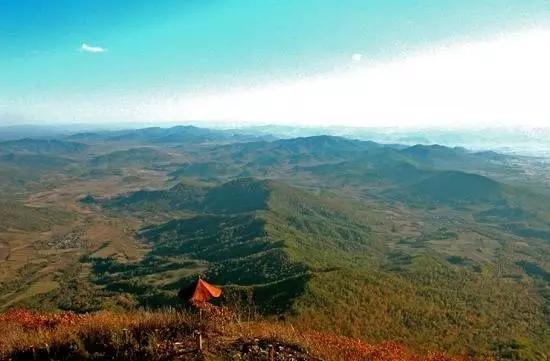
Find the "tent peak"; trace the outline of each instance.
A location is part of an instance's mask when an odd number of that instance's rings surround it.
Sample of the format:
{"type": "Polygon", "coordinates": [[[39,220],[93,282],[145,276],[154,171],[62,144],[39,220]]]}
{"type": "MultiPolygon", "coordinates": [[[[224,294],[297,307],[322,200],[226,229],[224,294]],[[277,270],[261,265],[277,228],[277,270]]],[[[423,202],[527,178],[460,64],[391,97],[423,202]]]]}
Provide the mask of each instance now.
{"type": "Polygon", "coordinates": [[[190,285],[181,289],[178,294],[179,297],[184,299],[190,303],[196,305],[201,305],[207,302],[213,298],[217,298],[221,296],[222,292],[222,289],[210,284],[204,280],[199,276],[196,281],[195,281],[190,285]]]}

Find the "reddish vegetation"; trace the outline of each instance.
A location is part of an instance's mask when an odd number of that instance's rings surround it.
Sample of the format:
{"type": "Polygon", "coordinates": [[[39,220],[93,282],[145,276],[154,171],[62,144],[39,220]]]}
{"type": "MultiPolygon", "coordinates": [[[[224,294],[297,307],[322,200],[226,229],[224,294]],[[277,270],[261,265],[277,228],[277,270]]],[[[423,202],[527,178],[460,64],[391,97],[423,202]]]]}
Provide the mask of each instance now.
{"type": "Polygon", "coordinates": [[[340,355],[342,360],[357,361],[361,360],[378,361],[418,361],[422,360],[429,361],[445,361],[458,360],[439,354],[431,354],[420,357],[410,353],[404,346],[392,342],[388,342],[375,345],[367,344],[361,340],[321,333],[315,332],[307,334],[313,342],[329,350],[331,354],[340,355]]]}
{"type": "Polygon", "coordinates": [[[62,353],[73,349],[80,341],[101,340],[105,358],[94,359],[110,359],[122,349],[141,347],[126,355],[124,359],[133,361],[143,359],[172,360],[215,359],[225,355],[230,359],[254,360],[265,359],[266,355],[273,351],[275,360],[297,360],[312,361],[316,360],[383,361],[460,361],[440,354],[416,355],[400,345],[390,342],[372,345],[356,339],[308,330],[300,330],[288,324],[264,321],[240,322],[226,309],[211,307],[199,317],[193,312],[178,312],[172,311],[121,313],[100,312],[95,314],[79,315],[70,312],[58,313],[40,313],[23,310],[13,310],[0,315],[0,359],[21,359],[31,351],[33,355],[43,353],[45,357],[52,357],[52,352],[62,353]],[[196,348],[194,330],[201,330],[206,339],[205,353],[200,353],[196,348]],[[149,337],[154,342],[143,342],[143,337],[149,337]],[[123,342],[113,335],[125,335],[123,342]],[[118,340],[116,344],[106,343],[118,340]]]}
{"type": "Polygon", "coordinates": [[[78,315],[72,312],[52,313],[40,313],[19,309],[14,309],[0,315],[0,324],[5,325],[17,325],[27,330],[34,330],[40,328],[50,328],[71,326],[83,321],[90,316],[84,315],[78,315]]]}
{"type": "Polygon", "coordinates": [[[432,353],[425,355],[418,355],[413,352],[402,345],[392,342],[388,342],[376,344],[370,344],[358,339],[341,336],[333,334],[307,330],[299,330],[292,326],[283,324],[264,322],[257,322],[250,325],[246,331],[247,337],[256,337],[283,340],[290,344],[297,344],[302,346],[321,359],[326,360],[367,361],[465,361],[465,359],[449,357],[438,353],[432,353]]]}

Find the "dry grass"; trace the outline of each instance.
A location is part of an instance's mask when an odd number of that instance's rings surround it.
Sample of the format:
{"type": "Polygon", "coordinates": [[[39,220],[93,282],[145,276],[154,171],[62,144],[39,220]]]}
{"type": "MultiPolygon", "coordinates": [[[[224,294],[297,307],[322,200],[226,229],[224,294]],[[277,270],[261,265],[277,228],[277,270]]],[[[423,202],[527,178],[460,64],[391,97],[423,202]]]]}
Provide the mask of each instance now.
{"type": "Polygon", "coordinates": [[[437,353],[430,353],[426,355],[418,355],[399,344],[390,342],[373,345],[357,339],[327,333],[323,333],[301,328],[290,324],[263,321],[240,324],[235,332],[240,334],[242,338],[255,338],[277,340],[290,344],[298,345],[306,349],[315,357],[328,361],[337,361],[341,360],[354,361],[457,361],[464,360],[460,358],[453,358],[437,353]]]}
{"type": "Polygon", "coordinates": [[[0,359],[15,360],[40,360],[59,359],[84,360],[88,359],[103,360],[109,359],[128,360],[168,360],[173,358],[174,351],[169,342],[191,336],[194,330],[207,327],[206,320],[200,321],[194,313],[172,311],[120,313],[101,312],[88,315],[78,315],[71,313],[49,314],[41,314],[24,311],[12,311],[0,316],[0,322],[3,326],[0,330],[0,359]]]}
{"type": "Polygon", "coordinates": [[[134,238],[135,231],[141,227],[140,223],[134,220],[128,219],[104,218],[100,216],[96,216],[87,226],[84,238],[90,240],[96,250],[91,256],[98,258],[106,258],[110,256],[117,256],[130,260],[139,260],[149,249],[138,243],[134,238]]]}
{"type": "MultiPolygon", "coordinates": [[[[242,354],[241,346],[250,342],[284,345],[286,349],[302,350],[308,357],[304,360],[395,361],[459,361],[439,354],[416,355],[394,342],[371,345],[360,340],[307,330],[302,330],[287,323],[262,320],[243,322],[238,322],[234,314],[219,308],[214,308],[200,315],[196,312],[168,310],[151,312],[141,311],[126,313],[99,312],[93,314],[79,315],[72,313],[43,314],[17,310],[0,315],[0,360],[126,360],[130,361],[145,360],[213,360],[228,359],[259,360],[258,356],[242,354]],[[194,333],[199,330],[205,336],[207,348],[203,354],[197,350],[194,333]]],[[[275,359],[288,360],[283,354],[278,354],[275,359]]]]}

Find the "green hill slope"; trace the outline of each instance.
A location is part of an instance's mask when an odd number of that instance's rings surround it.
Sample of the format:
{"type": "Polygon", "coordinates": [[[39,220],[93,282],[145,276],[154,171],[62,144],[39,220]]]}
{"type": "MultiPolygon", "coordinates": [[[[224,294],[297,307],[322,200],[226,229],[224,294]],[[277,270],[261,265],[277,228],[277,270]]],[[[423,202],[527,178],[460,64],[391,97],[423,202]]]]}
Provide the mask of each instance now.
{"type": "Polygon", "coordinates": [[[137,166],[149,167],[170,161],[171,157],[164,152],[152,148],[145,147],[135,148],[117,151],[96,157],[89,162],[92,167],[103,168],[117,168],[137,166]]]}
{"type": "Polygon", "coordinates": [[[530,341],[529,349],[540,350],[536,343],[544,342],[544,300],[535,294],[529,285],[510,281],[498,275],[506,265],[458,266],[447,261],[446,257],[430,250],[411,255],[394,250],[386,242],[386,235],[375,232],[369,220],[369,211],[345,198],[321,197],[277,181],[248,178],[233,181],[211,189],[200,197],[199,208],[210,212],[145,228],[138,235],[152,245],[152,250],[141,262],[120,264],[113,260],[94,260],[95,280],[112,292],[133,294],[143,304],[151,305],[177,303],[174,297],[178,288],[200,273],[214,283],[226,285],[228,290],[250,295],[260,310],[268,314],[287,314],[316,329],[333,329],[348,335],[378,340],[392,338],[403,342],[460,353],[470,350],[473,355],[491,355],[495,348],[503,348],[525,339],[530,341]]]}
{"type": "Polygon", "coordinates": [[[81,152],[87,149],[86,145],[79,143],[59,140],[37,139],[26,138],[24,139],[0,142],[0,153],[28,153],[58,155],[67,155],[81,152]]]}
{"type": "MultiPolygon", "coordinates": [[[[147,263],[154,259],[156,264],[148,269],[152,274],[158,272],[159,262],[166,265],[176,258],[193,262],[198,270],[206,273],[213,282],[256,287],[267,286],[306,274],[313,269],[349,263],[369,252],[371,245],[370,229],[365,223],[355,219],[352,212],[344,206],[336,203],[332,204],[314,195],[291,187],[279,182],[247,178],[233,181],[211,189],[196,199],[198,206],[208,212],[191,218],[170,221],[160,225],[146,228],[138,235],[153,245],[153,249],[144,263],[134,265],[136,269],[147,270],[147,263]]],[[[137,281],[131,269],[118,273],[110,269],[101,273],[99,281],[119,289],[125,289],[137,281]],[[112,286],[116,278],[118,285],[112,286]]],[[[173,291],[188,280],[184,277],[169,283],[162,284],[160,288],[173,291]]],[[[154,193],[160,200],[166,194],[154,193]]],[[[286,291],[283,286],[278,292],[286,291]]],[[[147,284],[142,289],[147,292],[147,284]]],[[[175,264],[168,268],[179,267],[175,264]]],[[[185,264],[181,267],[191,268],[185,264]]],[[[132,197],[140,195],[136,192],[132,197]]]]}
{"type": "Polygon", "coordinates": [[[199,185],[181,182],[170,188],[165,190],[142,190],[99,201],[105,209],[109,209],[118,212],[168,212],[182,210],[195,210],[200,209],[205,195],[209,189],[199,185]]]}
{"type": "Polygon", "coordinates": [[[503,202],[505,198],[504,193],[504,187],[499,183],[493,180],[483,176],[456,171],[443,171],[417,183],[410,187],[412,194],[416,196],[434,201],[446,203],[470,203],[475,202],[479,203],[483,202],[494,203],[503,202]]]}

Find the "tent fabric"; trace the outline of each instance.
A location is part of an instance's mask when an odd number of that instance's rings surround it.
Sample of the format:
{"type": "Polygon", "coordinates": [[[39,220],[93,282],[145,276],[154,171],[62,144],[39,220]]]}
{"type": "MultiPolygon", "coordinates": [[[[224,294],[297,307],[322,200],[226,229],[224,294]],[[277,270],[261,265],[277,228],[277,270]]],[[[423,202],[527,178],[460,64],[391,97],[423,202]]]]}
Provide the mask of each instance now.
{"type": "Polygon", "coordinates": [[[221,296],[222,292],[220,288],[213,286],[200,278],[189,286],[181,289],[177,296],[184,299],[193,304],[202,304],[208,301],[213,298],[217,298],[221,296]]]}

